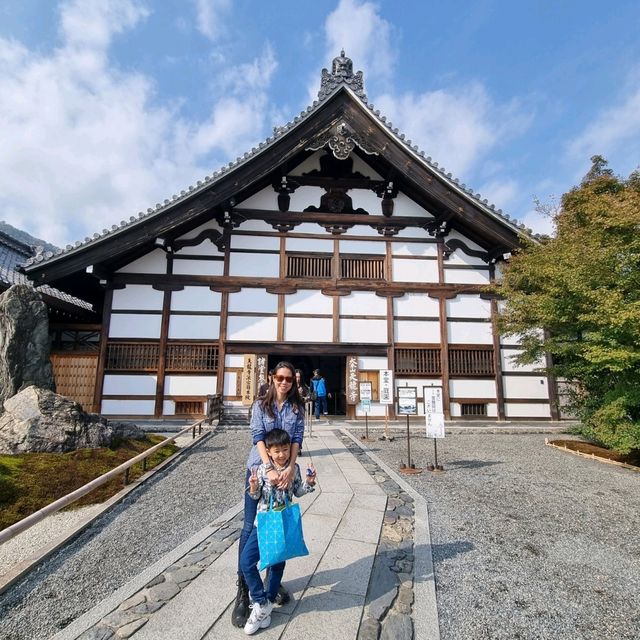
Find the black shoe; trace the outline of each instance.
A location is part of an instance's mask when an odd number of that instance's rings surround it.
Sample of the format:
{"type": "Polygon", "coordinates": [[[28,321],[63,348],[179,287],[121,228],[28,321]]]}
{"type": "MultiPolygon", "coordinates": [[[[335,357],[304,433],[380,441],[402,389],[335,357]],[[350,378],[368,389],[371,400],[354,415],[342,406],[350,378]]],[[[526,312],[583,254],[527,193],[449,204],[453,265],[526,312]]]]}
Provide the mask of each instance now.
{"type": "Polygon", "coordinates": [[[274,603],[279,606],[282,606],[288,603],[291,599],[289,592],[281,585],[275,598],[274,603]]]}
{"type": "Polygon", "coordinates": [[[239,575],[237,582],[238,588],[232,613],[232,622],[233,626],[240,628],[244,627],[250,615],[249,606],[249,596],[248,587],[243,577],[239,575]]]}

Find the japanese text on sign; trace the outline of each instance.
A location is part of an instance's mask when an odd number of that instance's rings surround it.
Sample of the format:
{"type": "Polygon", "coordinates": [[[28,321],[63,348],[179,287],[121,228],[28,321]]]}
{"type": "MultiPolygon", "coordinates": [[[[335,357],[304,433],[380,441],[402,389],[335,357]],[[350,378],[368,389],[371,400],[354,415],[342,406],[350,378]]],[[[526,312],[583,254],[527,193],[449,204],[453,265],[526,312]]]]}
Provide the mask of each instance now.
{"type": "Polygon", "coordinates": [[[385,404],[393,404],[393,374],[392,370],[387,369],[385,370],[380,370],[379,390],[380,396],[380,403],[385,404]]]}
{"type": "Polygon", "coordinates": [[[347,357],[347,382],[346,387],[347,399],[347,403],[352,405],[357,404],[358,400],[358,357],[353,355],[347,357]]]}

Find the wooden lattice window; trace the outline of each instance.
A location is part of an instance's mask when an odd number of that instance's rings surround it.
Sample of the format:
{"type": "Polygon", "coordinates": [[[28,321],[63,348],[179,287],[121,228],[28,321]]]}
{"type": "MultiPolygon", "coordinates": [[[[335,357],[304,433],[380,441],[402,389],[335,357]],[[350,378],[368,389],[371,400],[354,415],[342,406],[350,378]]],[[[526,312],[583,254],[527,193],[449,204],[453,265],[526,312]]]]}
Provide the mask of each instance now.
{"type": "Polygon", "coordinates": [[[73,329],[55,328],[52,333],[52,338],[51,349],[55,352],[69,352],[98,353],[99,349],[100,333],[100,329],[73,329]]]}
{"type": "Polygon", "coordinates": [[[450,347],[449,352],[449,367],[451,376],[492,376],[495,374],[493,353],[493,348],[480,347],[480,348],[473,347],[457,348],[450,347]]]}
{"type": "Polygon", "coordinates": [[[396,374],[409,374],[440,375],[441,369],[440,348],[397,348],[395,351],[395,368],[396,374]]]}
{"type": "Polygon", "coordinates": [[[321,254],[287,254],[287,270],[286,277],[309,278],[330,278],[332,275],[332,256],[321,254]]]}
{"type": "Polygon", "coordinates": [[[107,344],[106,369],[111,370],[122,370],[153,371],[157,370],[159,357],[159,343],[130,342],[118,342],[107,344]]]}
{"type": "Polygon", "coordinates": [[[200,400],[182,400],[175,402],[175,415],[181,415],[198,416],[204,414],[204,401],[200,400]]]}
{"type": "Polygon", "coordinates": [[[348,279],[381,280],[385,280],[385,274],[384,270],[385,258],[377,256],[353,256],[343,255],[340,259],[341,278],[348,279]]]}
{"type": "Polygon", "coordinates": [[[487,416],[487,403],[461,403],[461,417],[472,417],[487,416]]]}
{"type": "Polygon", "coordinates": [[[177,372],[213,372],[217,371],[218,363],[218,344],[172,343],[167,344],[165,367],[166,371],[177,372]]]}

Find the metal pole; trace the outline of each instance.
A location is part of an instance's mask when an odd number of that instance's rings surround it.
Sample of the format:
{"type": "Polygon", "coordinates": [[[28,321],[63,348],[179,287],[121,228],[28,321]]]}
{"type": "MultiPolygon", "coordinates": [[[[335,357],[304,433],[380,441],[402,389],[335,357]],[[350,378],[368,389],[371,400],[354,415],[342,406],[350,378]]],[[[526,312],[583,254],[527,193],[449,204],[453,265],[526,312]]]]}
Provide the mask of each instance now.
{"type": "Polygon", "coordinates": [[[434,446],[435,467],[436,469],[438,468],[437,449],[437,438],[433,438],[434,446]]]}
{"type": "Polygon", "coordinates": [[[365,411],[365,437],[368,441],[369,438],[368,429],[368,412],[365,411]]]}
{"type": "Polygon", "coordinates": [[[411,457],[410,440],[409,418],[409,415],[406,416],[407,422],[406,430],[407,434],[407,467],[412,467],[411,457]]]}

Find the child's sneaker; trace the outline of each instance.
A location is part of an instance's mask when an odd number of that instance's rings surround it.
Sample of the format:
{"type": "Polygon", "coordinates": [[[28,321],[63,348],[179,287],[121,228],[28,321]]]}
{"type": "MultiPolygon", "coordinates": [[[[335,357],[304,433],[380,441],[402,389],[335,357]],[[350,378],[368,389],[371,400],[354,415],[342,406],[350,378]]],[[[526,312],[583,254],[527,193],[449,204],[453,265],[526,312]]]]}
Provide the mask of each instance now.
{"type": "Polygon", "coordinates": [[[251,635],[261,628],[266,628],[270,625],[271,619],[271,613],[274,605],[268,600],[263,604],[258,603],[260,602],[255,602],[250,605],[251,609],[251,613],[244,627],[244,630],[247,635],[251,635]]]}

